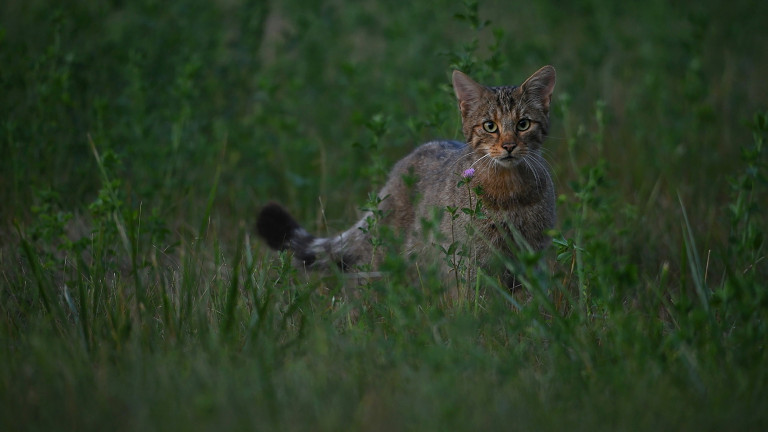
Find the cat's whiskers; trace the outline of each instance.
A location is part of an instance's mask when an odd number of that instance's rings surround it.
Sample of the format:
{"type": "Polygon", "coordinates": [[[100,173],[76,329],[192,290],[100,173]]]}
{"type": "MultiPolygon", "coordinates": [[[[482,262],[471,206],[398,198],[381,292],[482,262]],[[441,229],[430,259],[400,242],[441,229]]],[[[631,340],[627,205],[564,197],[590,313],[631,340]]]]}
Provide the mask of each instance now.
{"type": "Polygon", "coordinates": [[[544,172],[548,172],[554,179],[557,179],[557,172],[553,169],[551,164],[550,163],[547,159],[540,155],[540,157],[536,158],[535,159],[536,163],[541,167],[544,172]]]}
{"type": "Polygon", "coordinates": [[[487,154],[487,160],[485,157],[480,159],[480,160],[484,159],[486,160],[483,160],[484,169],[490,170],[492,167],[493,169],[494,174],[496,174],[498,169],[498,164],[495,158],[491,157],[490,154],[487,154]]]}
{"type": "Polygon", "coordinates": [[[482,160],[490,157],[490,154],[485,154],[470,165],[470,168],[474,167],[474,165],[481,161],[484,161],[482,160]]]}
{"type": "Polygon", "coordinates": [[[471,151],[466,154],[458,158],[450,165],[449,169],[453,170],[451,169],[455,168],[463,159],[476,155],[474,151],[471,151]]]}
{"type": "Polygon", "coordinates": [[[495,157],[490,157],[490,154],[489,156],[488,163],[489,169],[491,166],[494,170],[494,174],[497,173],[499,166],[503,164],[495,157]]]}
{"type": "Polygon", "coordinates": [[[532,158],[530,154],[526,153],[522,156],[522,160],[531,172],[533,173],[536,184],[539,186],[540,182],[536,167],[534,167],[532,163],[536,163],[539,162],[534,159],[536,158],[532,158]]]}
{"type": "Polygon", "coordinates": [[[537,153],[534,158],[539,165],[543,168],[548,168],[548,170],[553,170],[551,165],[545,156],[550,156],[551,151],[543,147],[539,148],[539,149],[538,155],[537,153]]]}
{"type": "Polygon", "coordinates": [[[545,171],[550,171],[552,170],[550,165],[545,159],[541,158],[534,158],[536,159],[535,163],[545,171]]]}
{"type": "Polygon", "coordinates": [[[550,135],[547,135],[546,137],[547,141],[553,141],[562,142],[564,143],[568,141],[568,138],[550,135]]]}
{"type": "Polygon", "coordinates": [[[541,158],[546,160],[549,157],[553,156],[553,151],[545,147],[540,147],[539,149],[541,158]]]}
{"type": "Polygon", "coordinates": [[[550,176],[556,176],[555,172],[552,168],[551,164],[544,158],[540,157],[535,159],[537,164],[541,167],[543,172],[550,173],[550,176]]]}
{"type": "Polygon", "coordinates": [[[506,163],[502,162],[497,158],[489,155],[489,157],[486,161],[486,164],[489,170],[492,167],[494,175],[498,175],[500,171],[503,172],[508,169],[508,165],[506,163]]]}

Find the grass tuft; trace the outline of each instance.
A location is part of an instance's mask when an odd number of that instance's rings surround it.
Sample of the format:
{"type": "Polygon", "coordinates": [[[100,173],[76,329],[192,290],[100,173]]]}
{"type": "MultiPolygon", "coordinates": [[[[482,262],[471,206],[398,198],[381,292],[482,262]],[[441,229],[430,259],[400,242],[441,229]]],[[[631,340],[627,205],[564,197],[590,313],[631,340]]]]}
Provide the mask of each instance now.
{"type": "MultiPolygon", "coordinates": [[[[0,2],[0,340],[0,430],[471,430],[500,429],[765,430],[768,426],[768,308],[765,207],[768,202],[768,113],[765,102],[768,59],[755,53],[768,39],[768,3],[672,5],[664,1],[559,5],[533,1],[518,9],[497,1],[377,2],[260,1],[80,2],[63,7],[49,0],[0,2]],[[454,270],[450,281],[443,280],[437,266],[398,254],[399,235],[378,223],[384,215],[376,212],[367,225],[382,263],[377,273],[306,275],[286,253],[275,254],[253,236],[256,211],[273,199],[294,210],[298,223],[319,234],[340,232],[356,219],[361,208],[376,208],[375,192],[395,162],[420,143],[436,138],[461,139],[461,128],[449,76],[457,68],[488,84],[516,84],[546,63],[559,70],[545,154],[559,193],[553,247],[539,254],[523,249],[514,261],[500,259],[500,267],[516,275],[517,290],[506,290],[502,275],[472,272],[473,246],[454,242],[441,256],[454,270]]],[[[430,233],[444,213],[485,217],[479,200],[466,208],[441,208],[422,228],[430,233]]],[[[458,184],[472,196],[482,195],[467,178],[458,184]]]]}

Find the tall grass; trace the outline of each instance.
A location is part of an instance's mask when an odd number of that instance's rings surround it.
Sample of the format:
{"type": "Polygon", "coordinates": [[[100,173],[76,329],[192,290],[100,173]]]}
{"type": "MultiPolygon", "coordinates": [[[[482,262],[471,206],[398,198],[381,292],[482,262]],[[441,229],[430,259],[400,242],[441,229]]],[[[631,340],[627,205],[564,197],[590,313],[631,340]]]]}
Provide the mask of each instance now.
{"type": "Polygon", "coordinates": [[[768,265],[765,260],[768,112],[765,106],[767,61],[761,53],[768,40],[764,4],[703,2],[688,7],[657,1],[636,5],[467,2],[422,3],[209,1],[84,3],[64,6],[54,2],[10,0],[0,6],[0,298],[0,430],[192,430],[231,429],[304,430],[653,429],[760,430],[767,426],[768,265]],[[555,64],[559,75],[546,154],[557,186],[559,219],[552,248],[542,253],[524,252],[504,265],[518,276],[519,290],[509,293],[494,274],[467,281],[471,244],[445,250],[463,294],[460,301],[448,301],[437,269],[396,253],[397,236],[372,222],[377,247],[384,252],[381,275],[364,279],[334,274],[308,276],[252,236],[255,211],[268,200],[279,199],[316,233],[334,233],[351,224],[394,162],[426,139],[460,137],[459,120],[448,79],[455,67],[488,84],[518,83],[543,64],[555,64]]]}

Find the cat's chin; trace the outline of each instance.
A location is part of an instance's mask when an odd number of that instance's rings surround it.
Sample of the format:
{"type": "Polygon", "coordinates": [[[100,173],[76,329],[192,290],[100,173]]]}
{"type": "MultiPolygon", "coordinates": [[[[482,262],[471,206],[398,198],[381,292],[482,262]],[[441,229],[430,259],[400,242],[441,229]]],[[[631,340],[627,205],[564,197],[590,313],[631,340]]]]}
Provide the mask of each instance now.
{"type": "Polygon", "coordinates": [[[511,157],[506,157],[504,158],[495,158],[494,161],[497,166],[508,169],[517,166],[522,160],[521,158],[511,157]]]}

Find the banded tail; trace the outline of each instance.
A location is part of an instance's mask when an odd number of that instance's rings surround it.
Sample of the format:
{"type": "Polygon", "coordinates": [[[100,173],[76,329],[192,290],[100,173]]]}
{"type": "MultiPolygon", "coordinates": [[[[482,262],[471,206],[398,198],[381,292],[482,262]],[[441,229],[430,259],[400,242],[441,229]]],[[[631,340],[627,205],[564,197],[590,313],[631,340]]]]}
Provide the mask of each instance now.
{"type": "Polygon", "coordinates": [[[356,224],[348,230],[334,237],[318,238],[306,231],[283,207],[276,203],[268,203],[260,212],[256,223],[257,233],[266,241],[270,248],[280,251],[285,250],[292,251],[296,260],[306,268],[315,269],[327,268],[334,264],[343,271],[347,271],[351,266],[370,258],[370,253],[364,232],[358,228],[364,219],[356,224]]]}

